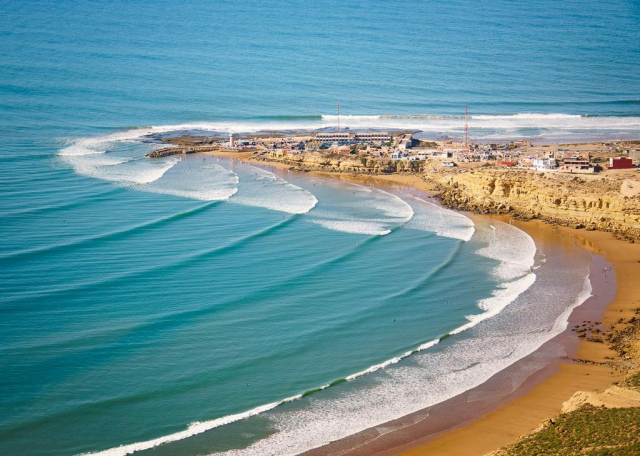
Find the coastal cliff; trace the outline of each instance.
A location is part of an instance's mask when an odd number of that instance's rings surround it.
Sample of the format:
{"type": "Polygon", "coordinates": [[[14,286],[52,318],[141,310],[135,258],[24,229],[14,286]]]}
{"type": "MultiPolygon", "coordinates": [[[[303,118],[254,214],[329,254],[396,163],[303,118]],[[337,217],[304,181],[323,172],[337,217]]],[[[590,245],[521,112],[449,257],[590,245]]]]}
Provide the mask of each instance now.
{"type": "Polygon", "coordinates": [[[308,153],[295,155],[272,157],[258,156],[254,160],[268,163],[277,162],[288,165],[294,170],[306,172],[314,171],[373,175],[396,174],[414,174],[437,187],[437,196],[443,205],[454,209],[483,214],[509,214],[514,218],[525,220],[540,219],[553,224],[581,229],[605,231],[632,242],[640,241],[640,177],[637,170],[606,171],[597,175],[579,175],[559,173],[543,173],[530,170],[498,168],[492,166],[445,168],[436,160],[419,161],[385,160],[332,154],[308,153]]]}
{"type": "Polygon", "coordinates": [[[602,391],[577,391],[564,403],[560,414],[547,420],[532,433],[521,437],[517,442],[490,453],[486,456],[516,456],[545,454],[556,455],[609,454],[640,454],[640,373],[638,369],[640,361],[640,308],[636,308],[632,317],[626,320],[621,318],[604,333],[597,329],[592,330],[599,325],[582,324],[573,330],[586,336],[584,327],[589,327],[593,338],[608,346],[616,356],[607,358],[604,362],[596,363],[625,373],[623,380],[602,391]]]}
{"type": "Polygon", "coordinates": [[[436,184],[439,192],[438,197],[448,207],[485,214],[510,214],[515,218],[527,220],[540,219],[555,224],[581,229],[606,231],[633,242],[640,239],[640,183],[634,170],[624,173],[606,173],[596,176],[579,176],[557,173],[542,173],[525,170],[507,170],[483,168],[448,173],[428,172],[424,177],[436,184]]]}
{"type": "Polygon", "coordinates": [[[333,154],[314,152],[307,152],[298,154],[272,157],[273,156],[258,156],[255,161],[272,162],[278,162],[290,165],[293,170],[301,171],[344,172],[358,174],[368,174],[372,175],[393,173],[400,172],[422,172],[424,168],[424,161],[407,162],[399,160],[383,159],[373,159],[366,157],[358,157],[349,155],[333,154]]]}

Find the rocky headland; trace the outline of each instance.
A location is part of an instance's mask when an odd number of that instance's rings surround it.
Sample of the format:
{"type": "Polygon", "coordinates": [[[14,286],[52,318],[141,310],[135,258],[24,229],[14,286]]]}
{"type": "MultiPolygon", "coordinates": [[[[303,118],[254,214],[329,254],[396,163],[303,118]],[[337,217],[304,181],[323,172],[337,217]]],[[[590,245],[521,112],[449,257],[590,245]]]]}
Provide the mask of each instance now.
{"type": "Polygon", "coordinates": [[[538,172],[530,170],[484,166],[445,168],[437,160],[413,161],[375,159],[334,154],[302,153],[295,155],[276,157],[255,155],[253,161],[287,164],[291,170],[306,172],[346,173],[358,175],[413,174],[435,185],[437,190],[436,196],[444,205],[453,209],[483,214],[508,214],[515,218],[525,220],[540,219],[552,224],[581,229],[605,231],[632,242],[640,241],[640,176],[637,169],[604,171],[596,175],[582,175],[554,172],[538,172]]]}
{"type": "Polygon", "coordinates": [[[490,168],[477,168],[448,173],[427,172],[423,177],[437,184],[439,199],[448,207],[485,214],[510,214],[515,218],[526,220],[540,219],[550,223],[575,228],[611,232],[618,237],[634,242],[640,239],[640,182],[637,170],[606,171],[598,175],[576,175],[553,172],[543,173],[526,170],[514,170],[490,168]]]}

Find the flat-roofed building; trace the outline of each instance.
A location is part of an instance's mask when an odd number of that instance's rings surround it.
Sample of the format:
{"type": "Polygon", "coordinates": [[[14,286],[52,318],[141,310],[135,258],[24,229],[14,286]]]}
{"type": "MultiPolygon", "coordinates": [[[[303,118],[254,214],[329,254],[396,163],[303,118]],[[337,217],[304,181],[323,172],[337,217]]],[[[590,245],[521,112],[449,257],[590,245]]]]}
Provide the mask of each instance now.
{"type": "Polygon", "coordinates": [[[314,138],[318,141],[330,142],[337,141],[350,141],[354,140],[354,134],[347,132],[331,132],[327,133],[317,133],[314,138]]]}
{"type": "Polygon", "coordinates": [[[349,142],[353,141],[362,142],[378,142],[376,141],[386,142],[390,141],[392,138],[390,134],[386,132],[324,132],[322,133],[318,133],[314,136],[316,141],[331,142],[337,141],[342,142],[349,142]]]}
{"type": "Polygon", "coordinates": [[[533,161],[533,168],[538,171],[553,171],[557,170],[557,164],[555,158],[534,158],[533,161]]]}
{"type": "Polygon", "coordinates": [[[387,142],[392,139],[391,135],[387,132],[360,132],[355,134],[355,140],[365,142],[370,141],[382,141],[387,142]]]}
{"type": "Polygon", "coordinates": [[[590,164],[590,160],[589,156],[572,156],[568,157],[565,157],[564,160],[563,165],[568,166],[583,166],[588,165],[590,164]]]}
{"type": "Polygon", "coordinates": [[[597,172],[596,167],[590,163],[590,155],[587,153],[582,153],[575,156],[565,156],[563,161],[563,165],[558,168],[559,172],[573,173],[586,174],[592,174],[597,172]]]}

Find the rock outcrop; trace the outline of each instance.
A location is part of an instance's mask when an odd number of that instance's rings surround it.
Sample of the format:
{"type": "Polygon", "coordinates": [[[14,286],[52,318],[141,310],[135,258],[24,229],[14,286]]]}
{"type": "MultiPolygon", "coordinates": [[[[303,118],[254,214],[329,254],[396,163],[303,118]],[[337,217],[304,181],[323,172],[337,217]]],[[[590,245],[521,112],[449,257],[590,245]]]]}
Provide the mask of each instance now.
{"type": "Polygon", "coordinates": [[[404,172],[423,172],[424,162],[408,162],[397,160],[374,159],[349,155],[333,154],[314,152],[304,152],[306,153],[278,156],[274,157],[270,156],[258,156],[254,158],[259,161],[272,162],[274,161],[290,165],[294,170],[301,171],[344,172],[358,174],[372,174],[370,175],[404,172]]]}
{"type": "Polygon", "coordinates": [[[599,407],[615,408],[626,407],[640,407],[640,392],[614,385],[601,392],[589,391],[578,391],[568,400],[563,403],[561,413],[567,413],[573,411],[587,404],[599,407]]]}
{"type": "Polygon", "coordinates": [[[455,209],[487,214],[511,214],[514,218],[527,219],[541,219],[551,223],[570,227],[612,232],[630,241],[640,240],[640,197],[634,191],[640,184],[635,178],[610,176],[579,176],[557,173],[541,173],[524,170],[504,170],[492,168],[478,168],[449,173],[429,172],[424,176],[438,185],[440,200],[447,206],[455,209]]]}

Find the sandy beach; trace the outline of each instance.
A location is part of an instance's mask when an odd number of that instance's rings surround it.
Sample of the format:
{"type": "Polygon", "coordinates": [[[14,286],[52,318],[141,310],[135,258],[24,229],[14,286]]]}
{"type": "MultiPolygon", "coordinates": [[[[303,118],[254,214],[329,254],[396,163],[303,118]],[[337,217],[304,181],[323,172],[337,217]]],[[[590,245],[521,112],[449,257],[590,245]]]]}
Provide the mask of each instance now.
{"type": "MultiPolygon", "coordinates": [[[[516,441],[519,437],[535,430],[543,422],[558,414],[564,403],[577,391],[602,391],[624,376],[609,367],[593,364],[575,362],[571,360],[555,360],[550,364],[531,375],[529,379],[514,391],[489,405],[468,420],[425,436],[424,430],[404,431],[403,437],[396,439],[386,436],[387,443],[379,441],[373,446],[352,451],[344,454],[416,455],[483,455],[516,441]],[[406,442],[398,445],[402,439],[406,442]],[[472,447],[467,442],[474,442],[472,447]]],[[[603,322],[605,329],[620,318],[629,318],[640,302],[640,285],[636,278],[640,272],[640,245],[617,239],[610,233],[555,227],[540,221],[514,223],[521,229],[531,235],[537,244],[552,237],[562,237],[574,239],[578,244],[604,259],[614,270],[616,280],[598,281],[599,271],[593,269],[603,266],[596,261],[592,266],[592,274],[593,297],[571,313],[569,329],[558,337],[568,348],[577,345],[574,358],[600,363],[616,355],[606,345],[579,339],[570,329],[572,325],[586,320],[603,322]],[[602,298],[608,293],[613,299],[602,298]]],[[[409,186],[428,193],[432,188],[416,176],[391,175],[373,179],[379,185],[386,183],[397,186],[409,186]]],[[[507,221],[507,217],[501,216],[496,218],[507,221]]],[[[527,364],[527,357],[520,363],[527,364]]]]}
{"type": "MultiPolygon", "coordinates": [[[[515,441],[522,435],[532,432],[545,420],[557,415],[560,411],[563,403],[577,391],[602,391],[615,381],[620,379],[621,375],[604,366],[563,361],[558,363],[558,371],[536,385],[523,395],[476,421],[439,436],[415,441],[393,450],[393,454],[416,455],[482,455],[515,441]],[[471,440],[475,443],[471,448],[468,444],[471,440]]],[[[586,248],[603,256],[615,271],[615,297],[603,313],[603,323],[606,328],[622,317],[630,317],[637,306],[640,287],[636,279],[640,269],[640,246],[617,240],[607,233],[559,228],[560,235],[573,237],[586,248]]],[[[580,340],[577,358],[601,363],[606,357],[615,355],[602,344],[580,340]]],[[[584,315],[593,319],[599,315],[584,315]]],[[[578,316],[582,310],[578,308],[575,312],[578,316]]]]}
{"type": "MultiPolygon", "coordinates": [[[[582,230],[553,226],[541,221],[513,221],[514,225],[531,235],[539,248],[549,249],[557,254],[563,250],[562,244],[577,244],[593,253],[591,269],[592,297],[572,312],[567,330],[544,345],[531,355],[522,359],[477,388],[430,408],[389,423],[394,430],[386,433],[371,429],[304,454],[310,455],[336,453],[353,456],[362,455],[484,455],[516,441],[559,413],[563,405],[576,391],[602,391],[624,376],[610,367],[598,364],[615,355],[606,345],[581,339],[571,330],[571,326],[587,321],[601,321],[605,329],[619,319],[631,317],[639,302],[640,285],[635,279],[640,272],[640,245],[617,239],[610,233],[582,230]],[[613,268],[613,273],[602,275],[602,269],[613,268]],[[471,399],[479,394],[483,397],[482,401],[471,399]],[[557,355],[559,350],[567,353],[563,358],[557,355]],[[514,388],[513,384],[516,377],[518,385],[514,388]]],[[[394,174],[379,176],[357,175],[342,173],[310,172],[321,177],[388,187],[411,193],[416,192],[432,195],[436,188],[416,175],[402,175],[394,174]]],[[[253,161],[250,155],[224,154],[236,158],[279,169],[290,169],[287,164],[253,161]]],[[[492,216],[507,223],[511,221],[508,216],[492,216]]]]}

